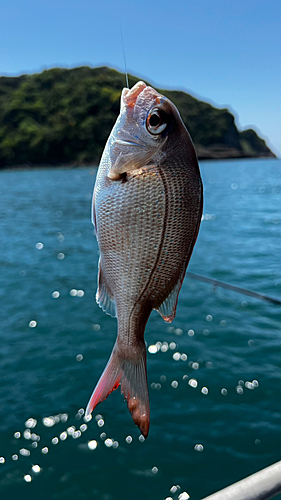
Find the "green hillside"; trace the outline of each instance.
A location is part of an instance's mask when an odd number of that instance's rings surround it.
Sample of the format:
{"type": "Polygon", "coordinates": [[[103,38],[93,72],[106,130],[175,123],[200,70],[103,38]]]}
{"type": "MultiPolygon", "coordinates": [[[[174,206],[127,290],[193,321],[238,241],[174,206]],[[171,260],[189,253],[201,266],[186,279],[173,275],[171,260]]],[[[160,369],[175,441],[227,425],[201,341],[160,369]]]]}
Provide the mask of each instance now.
{"type": "MultiPolygon", "coordinates": [[[[38,74],[0,78],[0,167],[27,165],[90,164],[98,162],[107,138],[119,112],[119,104],[121,91],[124,86],[124,75],[108,67],[97,68],[82,67],[71,69],[51,69],[38,74]]],[[[241,132],[237,130],[233,115],[226,109],[218,109],[183,92],[160,90],[163,94],[170,98],[177,106],[194,142],[199,158],[271,157],[275,156],[252,129],[241,132]]],[[[138,81],[137,77],[129,76],[130,87],[138,81]]]]}

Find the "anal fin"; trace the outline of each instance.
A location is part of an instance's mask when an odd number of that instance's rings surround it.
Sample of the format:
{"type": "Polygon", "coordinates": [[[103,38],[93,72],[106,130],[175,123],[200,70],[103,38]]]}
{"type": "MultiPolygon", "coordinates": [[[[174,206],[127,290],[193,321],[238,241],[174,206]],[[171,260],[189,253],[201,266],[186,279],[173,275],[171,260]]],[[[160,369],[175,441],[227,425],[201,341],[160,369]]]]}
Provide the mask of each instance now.
{"type": "Polygon", "coordinates": [[[182,272],[178,281],[168,296],[160,306],[155,310],[163,317],[164,321],[169,323],[173,321],[175,317],[178,299],[179,294],[185,274],[186,268],[185,266],[182,272]]]}

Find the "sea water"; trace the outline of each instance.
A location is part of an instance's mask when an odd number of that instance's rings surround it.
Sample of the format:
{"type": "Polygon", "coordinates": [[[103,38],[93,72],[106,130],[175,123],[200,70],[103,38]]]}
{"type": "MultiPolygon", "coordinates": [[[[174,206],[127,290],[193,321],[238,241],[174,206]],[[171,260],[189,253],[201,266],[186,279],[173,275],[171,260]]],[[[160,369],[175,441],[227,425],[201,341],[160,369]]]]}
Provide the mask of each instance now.
{"type": "MultiPolygon", "coordinates": [[[[200,499],[281,459],[281,306],[246,296],[186,277],[180,294],[176,318],[172,324],[166,324],[156,312],[151,315],[146,331],[151,413],[151,427],[148,439],[143,442],[118,389],[94,410],[91,421],[84,418],[84,409],[109,356],[116,337],[116,320],[104,314],[95,302],[98,250],[91,221],[91,199],[96,171],[95,167],[79,169],[6,170],[0,172],[0,250],[1,273],[0,296],[0,495],[3,500],[23,498],[30,500],[129,500],[200,499]]],[[[281,299],[281,160],[239,160],[201,163],[201,169],[204,186],[204,214],[197,242],[188,271],[281,299]]]]}

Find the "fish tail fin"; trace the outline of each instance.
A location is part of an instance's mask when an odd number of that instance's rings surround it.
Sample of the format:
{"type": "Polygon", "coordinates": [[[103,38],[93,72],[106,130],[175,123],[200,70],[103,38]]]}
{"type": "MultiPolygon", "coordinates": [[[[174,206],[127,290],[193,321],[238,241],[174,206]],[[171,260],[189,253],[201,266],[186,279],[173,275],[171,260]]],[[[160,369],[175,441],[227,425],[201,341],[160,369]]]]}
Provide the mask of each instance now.
{"type": "Polygon", "coordinates": [[[107,398],[110,393],[121,385],[121,392],[127,401],[128,408],[135,423],[139,428],[144,437],[147,437],[149,429],[149,419],[150,415],[146,364],[146,351],[144,341],[133,348],[123,348],[116,342],[109,360],[94,390],[86,409],[86,416],[89,415],[98,404],[107,398]]]}

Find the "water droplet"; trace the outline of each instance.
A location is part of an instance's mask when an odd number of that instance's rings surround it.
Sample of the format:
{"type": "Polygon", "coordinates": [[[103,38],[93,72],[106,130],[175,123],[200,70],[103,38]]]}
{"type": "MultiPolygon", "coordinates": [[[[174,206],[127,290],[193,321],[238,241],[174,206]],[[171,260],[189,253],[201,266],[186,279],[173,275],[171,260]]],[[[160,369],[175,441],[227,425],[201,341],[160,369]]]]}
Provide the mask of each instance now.
{"type": "Polygon", "coordinates": [[[65,258],[65,254],[61,252],[57,254],[57,259],[59,260],[63,260],[65,258]]]}
{"type": "Polygon", "coordinates": [[[76,360],[79,362],[83,360],[83,355],[81,354],[79,354],[76,356],[76,360]]]}
{"type": "Polygon", "coordinates": [[[175,381],[172,381],[171,385],[173,388],[177,388],[179,384],[178,381],[174,380],[175,381]]]}
{"type": "Polygon", "coordinates": [[[35,245],[38,250],[44,249],[42,248],[44,247],[43,243],[39,242],[35,245]]]}
{"type": "Polygon", "coordinates": [[[33,472],[38,473],[39,473],[41,469],[39,465],[33,465],[32,468],[33,472]]]}
{"type": "Polygon", "coordinates": [[[61,295],[60,294],[58,291],[54,291],[52,294],[52,297],[56,299],[57,298],[61,295]]]}
{"type": "Polygon", "coordinates": [[[132,436],[128,435],[130,436],[127,436],[125,440],[126,440],[126,442],[130,444],[130,442],[131,444],[133,440],[132,436]]]}
{"type": "Polygon", "coordinates": [[[31,328],[35,328],[37,326],[37,322],[35,320],[31,320],[29,323],[29,327],[31,328]]]}
{"type": "Polygon", "coordinates": [[[28,474],[24,476],[24,480],[27,482],[31,482],[32,481],[32,477],[28,474]]]}

